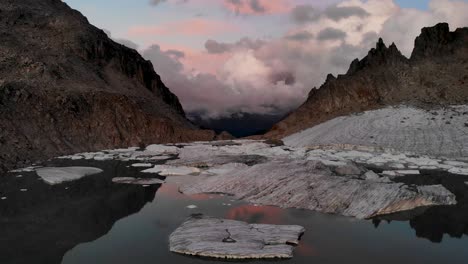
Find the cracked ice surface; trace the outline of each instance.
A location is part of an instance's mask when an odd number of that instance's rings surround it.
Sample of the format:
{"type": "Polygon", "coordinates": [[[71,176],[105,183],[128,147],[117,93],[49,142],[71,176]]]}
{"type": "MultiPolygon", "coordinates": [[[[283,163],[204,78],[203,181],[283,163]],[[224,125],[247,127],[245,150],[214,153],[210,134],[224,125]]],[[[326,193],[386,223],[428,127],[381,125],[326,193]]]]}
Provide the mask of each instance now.
{"type": "Polygon", "coordinates": [[[222,193],[231,194],[255,204],[272,205],[288,208],[299,208],[360,218],[369,218],[374,216],[409,210],[423,206],[455,204],[456,200],[454,195],[440,185],[417,187],[413,188],[402,183],[385,182],[373,179],[365,180],[360,178],[348,176],[338,176],[328,167],[319,161],[301,161],[285,159],[276,159],[272,161],[255,165],[246,169],[203,179],[199,181],[183,184],[180,189],[184,194],[211,193],[222,193]],[[425,192],[426,188],[430,188],[431,192],[425,192]]]}
{"type": "Polygon", "coordinates": [[[461,105],[428,111],[407,106],[391,107],[377,110],[367,111],[361,114],[339,117],[287,137],[283,140],[288,145],[299,147],[318,145],[330,145],[345,144],[369,146],[380,148],[387,148],[435,156],[462,157],[468,156],[468,130],[465,124],[468,122],[468,105],[461,105]]]}
{"type": "Polygon", "coordinates": [[[170,250],[177,253],[197,256],[227,259],[262,259],[285,258],[292,258],[294,245],[298,245],[300,235],[304,233],[305,229],[301,226],[293,225],[283,225],[249,224],[245,222],[232,220],[204,217],[200,219],[193,218],[186,221],[170,235],[170,250]]]}

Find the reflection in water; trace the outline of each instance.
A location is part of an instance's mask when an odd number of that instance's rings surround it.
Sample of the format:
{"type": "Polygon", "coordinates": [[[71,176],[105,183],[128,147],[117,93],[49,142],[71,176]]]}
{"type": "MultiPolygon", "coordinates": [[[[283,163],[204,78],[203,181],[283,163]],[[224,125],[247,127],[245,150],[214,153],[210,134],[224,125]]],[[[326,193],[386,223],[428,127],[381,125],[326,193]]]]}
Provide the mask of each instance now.
{"type": "MultiPolygon", "coordinates": [[[[410,226],[415,229],[417,237],[426,238],[433,242],[438,243],[442,242],[445,233],[451,237],[460,238],[468,234],[468,185],[464,184],[468,181],[468,176],[455,175],[445,172],[426,171],[419,175],[411,175],[399,178],[398,181],[408,184],[421,185],[432,185],[441,184],[446,188],[456,195],[457,201],[457,205],[447,206],[442,206],[427,208],[423,208],[408,212],[382,217],[379,219],[394,220],[402,220],[406,221],[409,219],[410,226]]],[[[374,219],[374,223],[377,227],[380,222],[374,219]]]]}
{"type": "Polygon", "coordinates": [[[9,197],[0,204],[0,263],[20,263],[55,264],[61,263],[63,255],[78,244],[94,240],[106,234],[117,220],[139,211],[147,203],[154,199],[157,187],[144,188],[140,186],[113,184],[110,179],[120,172],[125,171],[126,167],[117,163],[108,162],[100,165],[105,172],[96,176],[88,177],[72,183],[53,186],[46,185],[32,173],[25,174],[22,178],[10,177],[4,177],[0,185],[0,193],[9,197]],[[18,191],[27,188],[26,192],[18,191]]]}
{"type": "Polygon", "coordinates": [[[238,206],[231,209],[227,212],[225,217],[228,219],[238,220],[247,222],[252,223],[279,224],[284,224],[284,220],[282,218],[285,212],[285,211],[277,207],[265,206],[243,205],[242,206],[238,206]]]}

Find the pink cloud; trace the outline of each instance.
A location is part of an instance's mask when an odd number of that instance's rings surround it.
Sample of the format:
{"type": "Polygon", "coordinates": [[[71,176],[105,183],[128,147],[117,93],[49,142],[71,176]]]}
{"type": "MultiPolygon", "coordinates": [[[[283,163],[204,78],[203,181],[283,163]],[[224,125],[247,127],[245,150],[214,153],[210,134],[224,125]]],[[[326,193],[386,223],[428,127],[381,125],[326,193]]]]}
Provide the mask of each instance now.
{"type": "Polygon", "coordinates": [[[130,36],[165,35],[163,36],[172,35],[180,35],[199,36],[214,35],[227,32],[232,32],[239,31],[239,28],[237,26],[227,22],[221,21],[211,20],[200,18],[194,18],[192,19],[185,20],[174,22],[170,22],[163,24],[155,26],[138,26],[130,28],[129,33],[130,36]]]}

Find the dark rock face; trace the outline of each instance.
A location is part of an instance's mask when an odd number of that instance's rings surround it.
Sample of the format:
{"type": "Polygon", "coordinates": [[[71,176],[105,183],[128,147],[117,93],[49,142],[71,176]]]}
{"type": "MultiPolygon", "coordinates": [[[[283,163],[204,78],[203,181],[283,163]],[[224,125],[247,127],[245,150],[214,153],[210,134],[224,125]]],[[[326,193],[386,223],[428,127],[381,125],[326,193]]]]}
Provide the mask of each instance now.
{"type": "Polygon", "coordinates": [[[394,43],[387,47],[381,38],[365,58],[353,61],[347,73],[336,78],[330,75],[320,89],[312,89],[306,102],[298,109],[276,125],[266,135],[267,137],[280,138],[339,116],[404,103],[424,107],[430,107],[454,104],[463,104],[468,102],[468,28],[460,28],[450,33],[448,24],[442,23],[430,28],[423,28],[420,36],[416,39],[413,53],[410,60],[403,56],[394,43]]]}
{"type": "Polygon", "coordinates": [[[155,143],[213,139],[214,132],[199,130],[185,119],[184,111],[177,98],[162,82],[160,76],[156,74],[150,61],[144,60],[136,51],[111,41],[103,31],[89,24],[86,18],[59,0],[5,0],[0,2],[0,73],[0,170],[39,159],[72,152],[137,145],[142,142],[155,143]]]}

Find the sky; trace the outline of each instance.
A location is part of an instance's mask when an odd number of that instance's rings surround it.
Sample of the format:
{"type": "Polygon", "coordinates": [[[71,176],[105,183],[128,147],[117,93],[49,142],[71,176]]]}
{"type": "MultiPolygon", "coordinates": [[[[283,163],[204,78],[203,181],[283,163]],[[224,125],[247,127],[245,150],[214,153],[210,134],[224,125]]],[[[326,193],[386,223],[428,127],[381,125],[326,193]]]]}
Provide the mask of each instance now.
{"type": "Polygon", "coordinates": [[[102,29],[117,42],[138,50],[143,57],[152,61],[155,69],[165,83],[179,98],[188,115],[198,115],[206,119],[226,117],[235,113],[276,114],[286,113],[303,103],[311,89],[322,84],[329,73],[336,75],[346,72],[352,60],[364,57],[370,48],[374,47],[380,36],[388,46],[393,41],[404,55],[410,56],[415,38],[423,27],[432,26],[440,22],[448,22],[452,29],[468,26],[468,0],[289,0],[64,0],[67,4],[83,13],[91,23],[102,29]]]}

